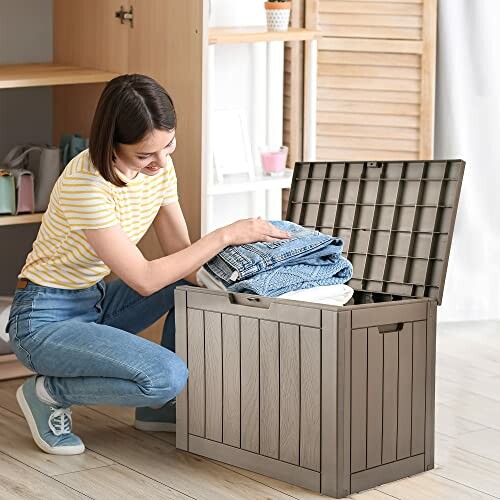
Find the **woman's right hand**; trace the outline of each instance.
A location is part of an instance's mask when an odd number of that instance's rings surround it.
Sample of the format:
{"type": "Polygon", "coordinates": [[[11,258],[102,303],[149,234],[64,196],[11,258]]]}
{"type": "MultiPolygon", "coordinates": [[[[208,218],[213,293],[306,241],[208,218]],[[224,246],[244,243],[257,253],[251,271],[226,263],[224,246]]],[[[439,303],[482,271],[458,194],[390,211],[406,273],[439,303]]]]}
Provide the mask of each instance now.
{"type": "Polygon", "coordinates": [[[257,242],[271,242],[289,238],[291,234],[279,229],[269,222],[259,217],[239,220],[231,224],[220,229],[223,235],[223,239],[226,246],[232,246],[257,242]]]}

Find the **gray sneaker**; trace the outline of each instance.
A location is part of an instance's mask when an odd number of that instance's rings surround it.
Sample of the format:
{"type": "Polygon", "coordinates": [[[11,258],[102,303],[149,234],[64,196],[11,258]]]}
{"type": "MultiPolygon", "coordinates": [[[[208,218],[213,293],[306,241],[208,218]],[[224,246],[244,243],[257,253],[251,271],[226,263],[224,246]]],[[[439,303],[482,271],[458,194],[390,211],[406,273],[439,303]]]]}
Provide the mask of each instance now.
{"type": "Polygon", "coordinates": [[[54,405],[49,405],[40,401],[36,395],[36,375],[27,380],[23,385],[19,387],[16,393],[17,400],[26,419],[32,434],[34,440],[38,447],[46,453],[60,455],[74,455],[83,453],[85,449],[84,445],[80,438],[71,432],[72,427],[71,410],[54,405]]]}
{"type": "Polygon", "coordinates": [[[154,409],[149,407],[140,407],[136,408],[136,413],[134,427],[139,430],[144,431],[151,431],[176,432],[176,402],[174,398],[158,409],[154,409]]]}

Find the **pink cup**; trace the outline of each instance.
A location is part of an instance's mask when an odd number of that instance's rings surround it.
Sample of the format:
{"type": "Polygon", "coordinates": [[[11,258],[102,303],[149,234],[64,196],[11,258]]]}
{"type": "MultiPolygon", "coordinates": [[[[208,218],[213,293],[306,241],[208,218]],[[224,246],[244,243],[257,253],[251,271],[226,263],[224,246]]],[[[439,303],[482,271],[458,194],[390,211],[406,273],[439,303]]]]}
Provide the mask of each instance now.
{"type": "Polygon", "coordinates": [[[260,153],[263,171],[265,175],[282,175],[285,170],[287,158],[288,150],[287,146],[282,146],[279,148],[274,149],[270,148],[263,148],[260,153]]]}

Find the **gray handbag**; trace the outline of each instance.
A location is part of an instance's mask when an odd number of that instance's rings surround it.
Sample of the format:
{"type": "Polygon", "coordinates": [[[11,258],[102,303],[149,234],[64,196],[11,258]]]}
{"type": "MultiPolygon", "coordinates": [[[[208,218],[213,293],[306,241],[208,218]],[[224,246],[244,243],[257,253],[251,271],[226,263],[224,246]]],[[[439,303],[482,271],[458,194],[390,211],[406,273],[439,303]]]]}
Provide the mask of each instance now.
{"type": "Polygon", "coordinates": [[[11,353],[12,351],[9,340],[9,334],[5,331],[9,317],[10,310],[13,298],[11,297],[0,297],[0,355],[5,354],[11,353]]]}
{"type": "Polygon", "coordinates": [[[13,148],[3,160],[5,167],[12,168],[22,166],[33,173],[35,177],[35,212],[44,212],[48,206],[52,190],[60,174],[60,148],[46,145],[21,145],[13,148]]]}

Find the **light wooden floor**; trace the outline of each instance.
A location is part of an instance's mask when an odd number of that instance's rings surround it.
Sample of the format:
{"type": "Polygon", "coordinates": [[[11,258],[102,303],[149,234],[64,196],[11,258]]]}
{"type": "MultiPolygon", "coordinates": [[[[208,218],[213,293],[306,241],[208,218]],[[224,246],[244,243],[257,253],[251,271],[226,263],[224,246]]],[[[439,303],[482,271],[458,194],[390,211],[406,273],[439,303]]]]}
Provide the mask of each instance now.
{"type": "MultiPolygon", "coordinates": [[[[75,498],[118,499],[271,499],[312,499],[320,496],[284,483],[175,450],[174,435],[142,433],[131,427],[133,415],[131,410],[97,407],[73,408],[75,431],[82,437],[87,447],[85,455],[67,458],[44,454],[35,447],[14,396],[19,380],[0,383],[0,499],[71,499],[75,498]]],[[[432,471],[399,481],[350,497],[359,500],[451,500],[500,498],[500,322],[484,322],[439,325],[438,332],[436,468],[432,471]]]]}

